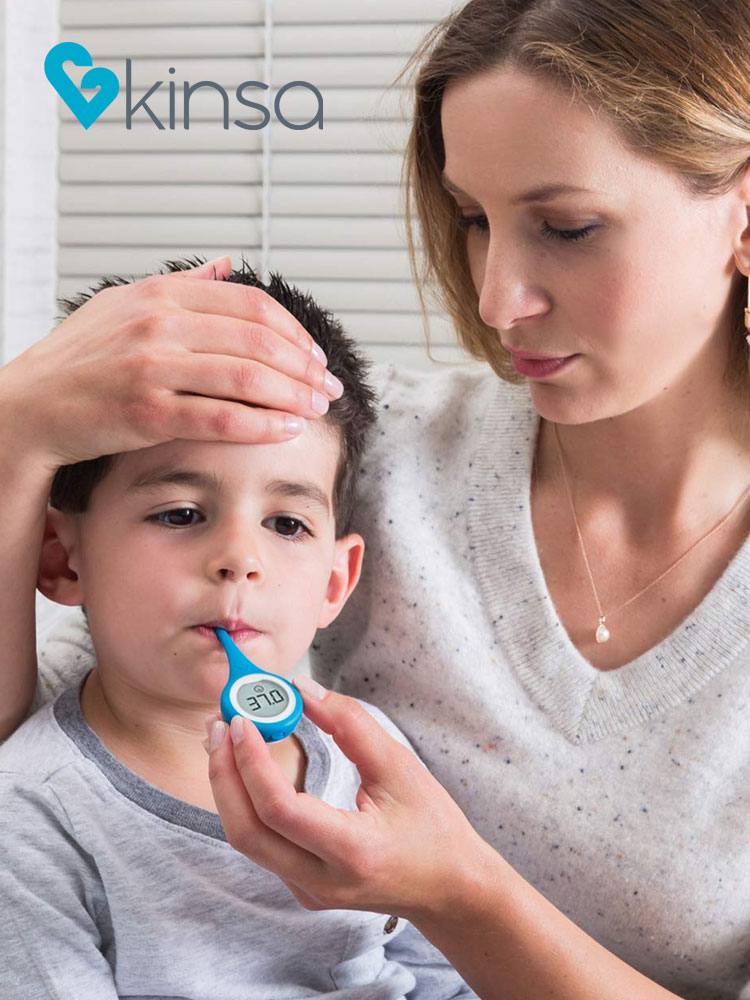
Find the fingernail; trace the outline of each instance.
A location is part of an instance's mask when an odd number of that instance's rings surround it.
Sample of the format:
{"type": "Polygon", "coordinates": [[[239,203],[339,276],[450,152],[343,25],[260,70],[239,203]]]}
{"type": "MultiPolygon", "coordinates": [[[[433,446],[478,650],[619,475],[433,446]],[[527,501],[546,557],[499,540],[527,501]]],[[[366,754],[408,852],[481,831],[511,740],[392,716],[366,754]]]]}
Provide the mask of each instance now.
{"type": "Polygon", "coordinates": [[[301,674],[294,678],[294,683],[303,693],[316,700],[322,700],[328,695],[329,691],[319,684],[308,675],[301,674]]]}
{"type": "Polygon", "coordinates": [[[335,398],[339,398],[343,394],[344,388],[340,380],[328,371],[325,376],[324,383],[327,392],[335,398]]]}
{"type": "Polygon", "coordinates": [[[209,741],[210,740],[206,739],[202,741],[202,745],[207,754],[211,753],[210,752],[210,746],[209,741]]]}
{"type": "Polygon", "coordinates": [[[312,352],[312,356],[316,358],[323,366],[327,365],[327,357],[323,351],[317,343],[313,342],[312,352]]]}
{"type": "Polygon", "coordinates": [[[207,736],[210,737],[212,727],[215,721],[217,721],[216,715],[212,715],[204,718],[204,723],[206,731],[207,736]]]}
{"type": "Polygon", "coordinates": [[[209,749],[211,752],[215,750],[220,746],[224,739],[226,728],[225,723],[220,720],[215,720],[210,730],[209,745],[209,749]]]}
{"type": "Polygon", "coordinates": [[[329,402],[325,396],[313,389],[312,394],[312,408],[317,412],[321,414],[325,414],[329,407],[329,402]]]}
{"type": "Polygon", "coordinates": [[[238,715],[234,715],[230,724],[230,732],[232,740],[235,745],[239,743],[244,738],[244,719],[238,715]]]}
{"type": "Polygon", "coordinates": [[[295,436],[301,433],[305,426],[306,422],[304,418],[295,416],[287,416],[285,419],[285,431],[290,434],[295,436]]]}

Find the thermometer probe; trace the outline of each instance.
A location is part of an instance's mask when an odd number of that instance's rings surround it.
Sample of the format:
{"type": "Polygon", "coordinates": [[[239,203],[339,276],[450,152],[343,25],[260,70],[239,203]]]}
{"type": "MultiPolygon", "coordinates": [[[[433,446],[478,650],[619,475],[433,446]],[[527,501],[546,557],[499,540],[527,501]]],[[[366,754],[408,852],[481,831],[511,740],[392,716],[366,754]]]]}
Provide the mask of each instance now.
{"type": "Polygon", "coordinates": [[[228,724],[236,714],[253,721],[267,743],[284,739],[294,731],[302,714],[303,704],[300,694],[285,678],[261,669],[242,652],[225,629],[216,627],[215,632],[224,648],[229,663],[229,678],[221,694],[220,706],[223,719],[228,724]]]}

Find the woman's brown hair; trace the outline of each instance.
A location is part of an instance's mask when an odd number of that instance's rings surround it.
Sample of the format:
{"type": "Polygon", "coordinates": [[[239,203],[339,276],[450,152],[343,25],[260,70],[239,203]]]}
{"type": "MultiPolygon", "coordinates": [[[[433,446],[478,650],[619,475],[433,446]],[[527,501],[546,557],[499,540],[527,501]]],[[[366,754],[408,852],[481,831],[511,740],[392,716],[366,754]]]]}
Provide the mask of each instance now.
{"type": "MultiPolygon", "coordinates": [[[[519,70],[556,85],[614,125],[627,147],[672,169],[689,193],[705,196],[727,193],[750,161],[750,4],[745,0],[473,0],[432,28],[399,77],[414,71],[415,104],[402,175],[410,259],[427,325],[427,290],[435,292],[437,305],[453,319],[460,344],[475,358],[489,363],[498,376],[514,384],[525,380],[513,368],[496,331],[482,322],[466,256],[466,232],[457,225],[457,207],[441,182],[445,159],[440,116],[442,97],[448,85],[486,71],[503,68],[519,70]]],[[[748,368],[743,312],[745,283],[739,271],[735,272],[729,305],[735,324],[725,382],[732,387],[747,386],[748,368]]]]}

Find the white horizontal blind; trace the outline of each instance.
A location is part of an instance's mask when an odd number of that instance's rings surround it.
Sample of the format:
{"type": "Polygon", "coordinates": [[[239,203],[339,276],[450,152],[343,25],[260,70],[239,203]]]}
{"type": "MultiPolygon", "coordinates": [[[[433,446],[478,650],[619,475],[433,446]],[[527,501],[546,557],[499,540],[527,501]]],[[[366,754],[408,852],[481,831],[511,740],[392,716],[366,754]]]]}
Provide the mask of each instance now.
{"type": "MultiPolygon", "coordinates": [[[[398,183],[410,101],[402,89],[384,93],[427,30],[451,9],[451,0],[212,0],[60,0],[61,41],[75,41],[87,47],[96,66],[105,65],[117,74],[122,88],[118,99],[85,131],[60,100],[59,295],[78,292],[104,273],[143,274],[157,267],[161,259],[198,253],[212,257],[229,252],[237,263],[242,253],[256,268],[266,263],[333,310],[376,360],[391,360],[413,367],[427,367],[421,316],[408,262],[398,183]],[[238,84],[248,80],[264,81],[269,65],[272,95],[287,82],[305,79],[324,95],[324,129],[289,130],[273,116],[266,129],[251,132],[231,124],[237,119],[257,123],[259,114],[241,106],[234,95],[238,84]],[[166,127],[160,131],[142,109],[135,114],[131,130],[125,129],[125,59],[132,59],[133,104],[158,80],[165,81],[147,103],[166,127]],[[223,100],[215,90],[202,89],[190,98],[190,130],[183,129],[181,84],[207,80],[223,85],[229,96],[229,129],[222,129],[223,100]],[[169,129],[169,80],[175,83],[175,129],[169,129]]],[[[446,319],[436,315],[431,325],[433,357],[440,360],[463,360],[446,319]]],[[[288,121],[310,120],[317,106],[312,94],[298,87],[282,97],[281,109],[288,121]]],[[[263,91],[247,90],[245,98],[263,104],[263,91]]],[[[69,73],[78,83],[85,69],[69,73]]]]}

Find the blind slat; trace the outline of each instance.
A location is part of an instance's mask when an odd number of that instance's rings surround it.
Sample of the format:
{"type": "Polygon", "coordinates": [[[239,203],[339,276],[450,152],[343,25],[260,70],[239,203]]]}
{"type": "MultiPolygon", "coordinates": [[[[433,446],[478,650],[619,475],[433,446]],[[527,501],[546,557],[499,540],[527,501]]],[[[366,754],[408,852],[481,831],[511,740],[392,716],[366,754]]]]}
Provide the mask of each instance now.
{"type": "MultiPolygon", "coordinates": [[[[299,282],[319,278],[370,279],[376,276],[381,279],[409,279],[410,273],[407,252],[399,250],[350,249],[320,249],[308,250],[295,248],[274,250],[271,267],[289,277],[290,281],[299,282]]],[[[243,250],[250,259],[258,249],[243,243],[229,245],[215,243],[200,245],[188,243],[182,246],[165,244],[124,247],[118,245],[91,247],[60,246],[59,255],[59,271],[60,275],[121,272],[142,274],[156,266],[160,260],[193,252],[207,255],[210,259],[229,252],[238,261],[243,250]]],[[[113,244],[118,241],[114,233],[113,244]]]]}
{"type": "MultiPolygon", "coordinates": [[[[390,281],[378,280],[341,281],[307,280],[301,284],[324,307],[336,313],[366,311],[376,314],[390,311],[418,313],[418,303],[416,291],[411,280],[390,281]]],[[[94,284],[98,277],[96,273],[60,278],[59,296],[70,296],[94,284]]]]}
{"type": "MultiPolygon", "coordinates": [[[[135,61],[147,58],[161,59],[168,67],[173,59],[181,61],[186,57],[204,58],[207,51],[218,64],[226,57],[263,57],[264,31],[262,24],[248,22],[234,25],[231,31],[218,25],[155,27],[145,30],[140,27],[86,28],[79,26],[61,32],[60,40],[78,42],[88,49],[96,65],[127,57],[135,61]]],[[[385,53],[406,56],[411,54],[429,27],[427,23],[371,24],[365,32],[360,25],[333,24],[276,25],[274,31],[274,52],[280,56],[359,54],[380,55],[385,53]]]]}
{"type": "MultiPolygon", "coordinates": [[[[150,122],[134,122],[130,131],[120,124],[98,123],[87,132],[77,123],[61,123],[59,133],[61,152],[135,152],[160,153],[168,149],[177,154],[207,150],[234,152],[261,150],[262,144],[262,130],[250,131],[231,125],[225,131],[218,122],[191,122],[189,129],[159,129],[150,122]]],[[[378,153],[403,146],[406,136],[406,123],[368,123],[358,122],[350,123],[332,122],[321,129],[315,128],[305,131],[294,131],[278,124],[271,124],[274,148],[280,152],[301,150],[306,154],[353,151],[378,153]]]]}
{"type": "MultiPolygon", "coordinates": [[[[191,24],[207,26],[220,24],[231,25],[250,23],[262,24],[265,10],[264,0],[211,0],[210,6],[203,0],[128,0],[113,3],[101,0],[64,0],[61,4],[61,22],[64,27],[108,26],[138,26],[191,24]]],[[[434,21],[449,11],[449,5],[429,0],[357,0],[356,4],[341,0],[315,0],[314,6],[307,0],[275,0],[274,16],[276,23],[397,23],[408,21],[434,21]]]]}
{"type": "MultiPolygon", "coordinates": [[[[261,213],[261,185],[248,183],[227,184],[110,184],[95,185],[66,183],[60,192],[59,210],[62,215],[77,214],[127,215],[145,213],[156,216],[188,214],[217,215],[244,215],[261,213]]],[[[399,189],[394,185],[276,185],[271,192],[271,213],[275,216],[396,216],[400,208],[399,189]]]]}
{"type": "MultiPolygon", "coordinates": [[[[204,153],[180,153],[178,157],[170,153],[136,154],[66,153],[60,159],[60,177],[63,182],[70,181],[92,183],[125,181],[151,183],[174,183],[189,180],[197,182],[228,183],[246,181],[253,184],[261,181],[262,167],[260,153],[237,153],[213,151],[204,153]]],[[[274,154],[271,163],[271,184],[297,184],[304,177],[314,184],[331,184],[364,183],[393,185],[398,183],[402,159],[398,154],[351,153],[344,155],[334,153],[300,154],[274,154]]]]}

